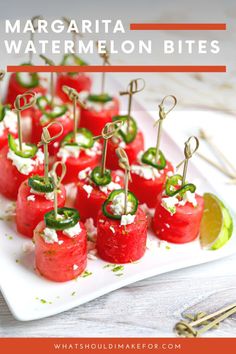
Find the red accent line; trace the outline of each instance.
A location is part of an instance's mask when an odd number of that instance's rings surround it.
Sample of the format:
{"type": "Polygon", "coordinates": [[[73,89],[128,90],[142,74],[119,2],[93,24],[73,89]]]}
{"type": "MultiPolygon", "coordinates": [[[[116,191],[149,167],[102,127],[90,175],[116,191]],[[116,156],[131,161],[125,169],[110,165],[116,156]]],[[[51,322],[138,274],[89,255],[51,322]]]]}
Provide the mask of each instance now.
{"type": "Polygon", "coordinates": [[[29,66],[26,65],[22,66],[7,66],[7,72],[27,72],[31,73],[36,72],[54,72],[58,73],[69,72],[115,72],[150,72],[226,72],[226,65],[195,65],[183,66],[179,65],[161,66],[154,65],[148,66],[134,66],[136,65],[128,66],[113,65],[109,66],[93,66],[95,65],[87,66],[29,66]]]}
{"type": "Polygon", "coordinates": [[[131,23],[130,26],[130,30],[226,30],[226,24],[224,23],[131,23]]]}

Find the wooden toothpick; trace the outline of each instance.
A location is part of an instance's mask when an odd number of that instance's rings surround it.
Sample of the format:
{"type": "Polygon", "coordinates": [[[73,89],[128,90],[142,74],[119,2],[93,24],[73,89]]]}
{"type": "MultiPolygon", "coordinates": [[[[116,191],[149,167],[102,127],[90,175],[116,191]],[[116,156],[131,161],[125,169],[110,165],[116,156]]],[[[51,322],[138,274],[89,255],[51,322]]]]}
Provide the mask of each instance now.
{"type": "Polygon", "coordinates": [[[73,142],[76,142],[77,128],[78,130],[79,120],[79,116],[77,112],[76,111],[77,105],[78,103],[80,107],[85,108],[86,108],[86,104],[81,100],[79,94],[75,89],[65,85],[62,88],[63,92],[68,95],[69,99],[72,101],[73,105],[73,113],[74,127],[73,138],[73,142]]]}
{"type": "Polygon", "coordinates": [[[124,205],[124,213],[126,216],[127,212],[128,196],[128,188],[129,180],[131,180],[130,166],[128,157],[124,149],[119,147],[119,148],[116,149],[116,153],[119,159],[119,166],[123,169],[125,170],[124,183],[125,198],[124,205]]]}
{"type": "Polygon", "coordinates": [[[45,127],[44,127],[42,132],[41,141],[38,145],[38,146],[42,146],[43,144],[44,150],[44,174],[45,182],[48,183],[49,181],[49,159],[48,146],[49,144],[63,134],[63,126],[60,122],[56,121],[54,121],[50,123],[45,127]],[[58,125],[60,129],[58,133],[56,135],[52,136],[50,135],[49,128],[54,125],[58,125]]]}
{"type": "Polygon", "coordinates": [[[158,163],[159,159],[159,154],[161,138],[162,129],[162,125],[163,121],[169,113],[173,110],[177,103],[177,101],[176,97],[172,95],[168,95],[163,98],[159,106],[159,119],[155,122],[154,127],[158,126],[157,138],[156,147],[156,151],[155,162],[158,163]],[[173,101],[173,103],[171,107],[167,110],[165,110],[164,104],[170,97],[173,101]]]}
{"type": "Polygon", "coordinates": [[[176,168],[179,169],[179,167],[183,164],[184,164],[182,180],[182,186],[184,186],[186,181],[187,172],[188,166],[188,162],[189,160],[197,150],[199,146],[199,141],[197,137],[193,136],[191,136],[185,143],[184,153],[185,157],[185,159],[181,162],[178,164],[176,168]]]}
{"type": "Polygon", "coordinates": [[[58,216],[58,191],[60,187],[62,181],[66,173],[66,167],[65,163],[59,161],[55,163],[54,164],[52,170],[50,173],[53,180],[54,190],[54,214],[56,220],[58,216]],[[60,167],[61,165],[61,174],[59,178],[56,171],[59,165],[60,167]]]}
{"type": "Polygon", "coordinates": [[[17,116],[17,124],[18,134],[19,148],[21,152],[22,150],[22,140],[23,142],[22,136],[21,117],[21,111],[22,111],[31,107],[35,104],[36,100],[36,96],[35,92],[31,91],[26,91],[26,92],[22,94],[17,96],[14,103],[14,111],[16,112],[17,116]]]}
{"type": "Polygon", "coordinates": [[[128,131],[129,129],[129,125],[131,114],[132,106],[132,102],[133,94],[140,92],[145,88],[145,81],[141,78],[136,78],[138,79],[131,80],[126,91],[121,91],[120,94],[121,96],[126,95],[128,95],[128,114],[127,112],[128,120],[128,131]]]}
{"type": "Polygon", "coordinates": [[[104,140],[103,147],[102,155],[101,170],[101,174],[103,177],[106,170],[106,164],[107,150],[108,140],[114,136],[120,129],[122,124],[123,124],[123,121],[119,120],[117,120],[117,121],[109,123],[106,124],[102,131],[102,134],[93,138],[95,140],[103,139],[104,140]]]}
{"type": "MultiPolygon", "coordinates": [[[[110,56],[110,54],[107,48],[105,48],[104,53],[99,53],[99,55],[102,59],[103,60],[103,64],[102,64],[103,66],[107,65],[111,65],[109,60],[110,56]]],[[[102,72],[101,87],[101,94],[103,95],[105,92],[105,72],[102,72]]],[[[98,46],[98,41],[97,43],[97,48],[98,46]]]]}

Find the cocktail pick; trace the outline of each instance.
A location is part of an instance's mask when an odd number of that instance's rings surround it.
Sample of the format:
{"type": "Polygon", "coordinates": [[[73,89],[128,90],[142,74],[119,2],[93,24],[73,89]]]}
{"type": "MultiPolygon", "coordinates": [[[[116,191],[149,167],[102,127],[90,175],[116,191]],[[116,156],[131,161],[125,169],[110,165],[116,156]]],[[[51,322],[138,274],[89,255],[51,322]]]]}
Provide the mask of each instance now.
{"type": "Polygon", "coordinates": [[[77,105],[78,103],[80,107],[85,108],[86,108],[86,105],[81,99],[78,92],[75,89],[65,85],[62,88],[63,92],[68,95],[69,99],[72,101],[73,105],[73,113],[74,127],[73,142],[76,142],[76,136],[79,123],[79,116],[78,112],[76,112],[77,105]]]}
{"type": "Polygon", "coordinates": [[[175,330],[179,336],[190,337],[199,337],[210,329],[215,328],[215,326],[233,314],[236,313],[236,303],[234,303],[219,310],[211,314],[207,315],[204,316],[190,322],[182,321],[178,322],[175,326],[175,330]],[[200,329],[196,330],[197,327],[201,327],[200,329]]]}
{"type": "MultiPolygon", "coordinates": [[[[107,48],[105,48],[104,53],[99,53],[99,55],[102,59],[103,60],[103,64],[102,64],[103,66],[107,65],[111,65],[109,60],[110,56],[110,54],[107,48]]],[[[101,94],[103,95],[105,92],[105,72],[102,72],[101,89],[101,94]]],[[[97,48],[98,46],[98,41],[97,43],[97,48]]]]}
{"type": "Polygon", "coordinates": [[[4,70],[0,70],[0,107],[2,104],[1,92],[2,86],[1,88],[1,83],[5,76],[5,71],[4,70]]]}
{"type": "Polygon", "coordinates": [[[158,126],[157,138],[156,147],[156,151],[155,162],[158,163],[159,157],[160,144],[161,140],[162,127],[163,121],[169,113],[173,110],[177,103],[177,100],[175,96],[173,95],[166,95],[162,100],[159,106],[159,119],[155,122],[154,127],[158,126]],[[169,99],[173,100],[173,104],[166,110],[164,105],[168,99],[169,99]]]}
{"type": "MultiPolygon", "coordinates": [[[[54,103],[54,74],[52,71],[50,74],[50,90],[51,102],[52,107],[54,103]]],[[[52,60],[41,54],[40,53],[40,57],[44,60],[47,65],[51,66],[55,66],[55,64],[52,60]]]]}
{"type": "Polygon", "coordinates": [[[124,214],[127,214],[128,193],[128,189],[129,179],[131,182],[131,175],[130,170],[131,170],[128,157],[124,149],[120,147],[116,149],[116,153],[119,159],[119,166],[123,169],[125,170],[124,183],[125,199],[124,210],[124,214]]]}
{"type": "MultiPolygon", "coordinates": [[[[77,53],[77,41],[76,43],[77,36],[83,37],[84,36],[80,33],[78,33],[74,30],[71,30],[73,43],[74,45],[74,53],[77,53]]],[[[62,19],[64,21],[67,26],[68,28],[70,24],[70,22],[71,22],[69,18],[63,16],[62,19]]]]}
{"type": "Polygon", "coordinates": [[[57,219],[58,215],[58,200],[57,195],[62,181],[66,173],[66,167],[65,163],[59,161],[55,163],[54,164],[50,174],[53,180],[54,190],[54,211],[55,219],[57,219]],[[58,177],[57,172],[56,173],[58,166],[61,166],[61,173],[60,177],[58,177]]]}
{"type": "MultiPolygon", "coordinates": [[[[44,19],[41,17],[43,16],[34,16],[33,18],[32,16],[31,22],[33,26],[35,32],[38,28],[38,20],[44,19]]],[[[33,56],[33,52],[31,51],[29,51],[29,63],[32,63],[33,56]]],[[[34,34],[31,30],[30,35],[30,39],[33,43],[34,41],[34,34]]]]}
{"type": "Polygon", "coordinates": [[[129,83],[126,91],[121,91],[120,94],[121,96],[126,95],[128,95],[129,96],[128,101],[128,114],[127,112],[128,118],[128,128],[129,130],[129,125],[131,113],[132,103],[133,94],[140,92],[145,88],[145,83],[144,79],[140,78],[136,78],[138,79],[131,80],[130,83],[129,83]]]}
{"type": "Polygon", "coordinates": [[[41,138],[41,142],[39,142],[38,147],[39,147],[43,145],[44,149],[44,174],[45,182],[48,183],[49,181],[49,161],[48,144],[49,144],[60,136],[63,132],[63,126],[60,122],[56,121],[54,121],[50,123],[45,127],[43,129],[41,138]],[[59,126],[60,130],[59,131],[56,135],[52,136],[50,135],[49,128],[53,125],[55,125],[59,126]]]}
{"type": "Polygon", "coordinates": [[[103,147],[102,155],[101,170],[101,175],[103,176],[106,170],[106,164],[107,150],[108,140],[114,136],[120,129],[122,124],[123,124],[123,121],[119,120],[117,120],[117,121],[109,123],[106,124],[102,131],[101,135],[97,136],[96,136],[92,139],[97,140],[102,139],[104,140],[103,147]]]}
{"type": "Polygon", "coordinates": [[[22,111],[31,107],[35,104],[36,100],[36,96],[35,92],[31,91],[27,91],[22,94],[17,96],[14,103],[14,111],[16,112],[17,116],[18,139],[19,143],[19,148],[21,152],[22,150],[22,135],[21,116],[21,111],[22,111]]]}
{"type": "Polygon", "coordinates": [[[185,159],[178,164],[176,168],[178,169],[184,164],[182,180],[182,186],[184,186],[185,185],[187,172],[188,166],[188,162],[189,160],[197,150],[199,146],[199,141],[197,137],[193,136],[192,136],[185,142],[185,146],[184,151],[185,159]]]}

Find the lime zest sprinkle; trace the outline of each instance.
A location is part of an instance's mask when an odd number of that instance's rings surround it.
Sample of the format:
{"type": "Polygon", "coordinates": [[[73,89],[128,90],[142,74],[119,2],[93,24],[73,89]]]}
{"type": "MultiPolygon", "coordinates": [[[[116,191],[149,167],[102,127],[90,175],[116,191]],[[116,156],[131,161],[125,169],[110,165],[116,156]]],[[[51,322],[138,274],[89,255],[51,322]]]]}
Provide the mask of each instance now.
{"type": "Polygon", "coordinates": [[[82,274],[81,276],[84,278],[92,275],[94,273],[87,271],[89,270],[85,270],[82,274]]]}

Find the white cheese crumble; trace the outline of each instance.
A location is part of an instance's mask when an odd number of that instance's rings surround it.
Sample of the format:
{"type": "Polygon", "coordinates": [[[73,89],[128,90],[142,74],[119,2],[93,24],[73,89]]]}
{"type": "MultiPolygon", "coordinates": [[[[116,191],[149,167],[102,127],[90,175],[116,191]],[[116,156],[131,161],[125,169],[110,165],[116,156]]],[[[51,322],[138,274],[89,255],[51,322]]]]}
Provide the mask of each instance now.
{"type": "Polygon", "coordinates": [[[84,185],[83,188],[87,193],[88,194],[88,198],[89,198],[92,192],[93,188],[91,185],[84,185]]]}
{"type": "Polygon", "coordinates": [[[7,110],[4,118],[3,121],[0,122],[0,135],[2,135],[3,134],[5,129],[8,129],[10,133],[14,133],[13,134],[17,133],[17,118],[16,114],[12,111],[11,110],[7,110]]]}
{"type": "Polygon", "coordinates": [[[113,226],[110,226],[110,230],[113,231],[111,232],[115,234],[115,230],[113,226]]]}
{"type": "MultiPolygon", "coordinates": [[[[17,155],[10,148],[7,155],[7,156],[12,162],[12,164],[16,167],[19,172],[25,175],[27,175],[33,171],[35,166],[36,166],[43,163],[44,161],[44,155],[41,149],[38,150],[36,154],[36,158],[35,159],[29,158],[24,158],[17,155]]],[[[22,144],[22,148],[25,152],[31,148],[24,143],[22,144]]],[[[18,147],[20,142],[16,139],[15,141],[17,145],[18,147]]]]}
{"type": "Polygon", "coordinates": [[[133,223],[135,219],[135,215],[128,214],[126,215],[122,215],[120,225],[124,225],[122,226],[128,225],[133,223]]]}
{"type": "Polygon", "coordinates": [[[10,159],[11,160],[13,165],[16,167],[19,172],[25,175],[28,175],[33,171],[36,164],[35,160],[34,160],[30,158],[23,158],[17,155],[10,149],[7,155],[8,159],[10,159]]]}
{"type": "Polygon", "coordinates": [[[88,237],[90,240],[95,241],[95,240],[97,233],[97,229],[94,225],[94,221],[93,218],[90,218],[86,219],[86,220],[84,224],[87,231],[88,237]]]}
{"type": "Polygon", "coordinates": [[[79,235],[82,230],[79,221],[76,225],[70,228],[68,228],[64,230],[63,229],[63,234],[67,236],[68,237],[73,238],[78,235],[79,235]]]}
{"type": "Polygon", "coordinates": [[[28,201],[33,201],[34,203],[35,199],[35,195],[29,195],[27,198],[28,201]]]}
{"type": "MultiPolygon", "coordinates": [[[[125,193],[119,193],[113,198],[112,203],[110,207],[114,215],[120,215],[124,214],[125,198],[125,193]]],[[[127,203],[127,213],[131,212],[132,211],[133,203],[129,201],[127,203]]]]}
{"type": "Polygon", "coordinates": [[[58,157],[61,158],[62,162],[66,162],[66,161],[69,157],[78,158],[80,154],[80,147],[76,145],[66,145],[60,148],[58,153],[57,154],[58,157]]]}
{"type": "Polygon", "coordinates": [[[194,206],[195,207],[197,206],[197,202],[196,198],[195,193],[191,193],[191,191],[187,191],[184,195],[183,200],[179,202],[179,205],[184,205],[188,202],[194,206]]]}
{"type": "Polygon", "coordinates": [[[63,240],[59,240],[58,243],[60,245],[61,245],[65,242],[63,240]]]}
{"type": "MultiPolygon", "coordinates": [[[[34,195],[44,196],[45,198],[46,199],[50,201],[53,201],[54,199],[54,192],[49,192],[47,193],[35,191],[32,187],[30,190],[31,191],[29,192],[33,194],[32,198],[33,196],[35,201],[35,197],[34,195]]],[[[28,196],[27,199],[29,198],[28,196]]]]}
{"type": "Polygon", "coordinates": [[[79,180],[84,180],[91,174],[89,173],[93,170],[89,167],[88,167],[85,169],[80,171],[78,175],[79,180]]]}
{"type": "Polygon", "coordinates": [[[74,264],[73,266],[73,270],[76,270],[80,267],[78,265],[74,264]]]}
{"type": "Polygon", "coordinates": [[[89,251],[87,255],[87,258],[91,260],[96,260],[99,258],[95,255],[97,254],[97,249],[93,249],[89,251]]]}
{"type": "Polygon", "coordinates": [[[120,184],[116,183],[111,181],[108,185],[103,186],[99,186],[99,188],[103,193],[107,194],[112,191],[115,190],[119,189],[121,188],[120,184]]]}
{"type": "Polygon", "coordinates": [[[159,177],[160,177],[160,174],[157,169],[151,166],[145,165],[132,165],[131,167],[131,171],[135,174],[136,174],[147,180],[154,180],[159,177]]]}
{"type": "Polygon", "coordinates": [[[176,211],[176,205],[183,206],[188,202],[194,206],[192,207],[196,207],[197,206],[197,202],[195,194],[189,191],[187,191],[184,195],[182,200],[180,200],[175,196],[164,198],[162,198],[162,200],[161,205],[173,215],[176,211]]]}
{"type": "Polygon", "coordinates": [[[50,244],[57,243],[58,241],[58,236],[56,230],[48,228],[45,228],[42,234],[42,236],[45,242],[50,244]]]}
{"type": "Polygon", "coordinates": [[[171,197],[162,198],[161,205],[173,215],[176,211],[176,205],[178,205],[179,201],[177,197],[173,196],[171,197]]]}
{"type": "Polygon", "coordinates": [[[87,156],[92,156],[101,155],[102,152],[101,145],[99,142],[95,142],[93,146],[94,147],[92,147],[89,149],[83,149],[83,150],[87,156]]]}

